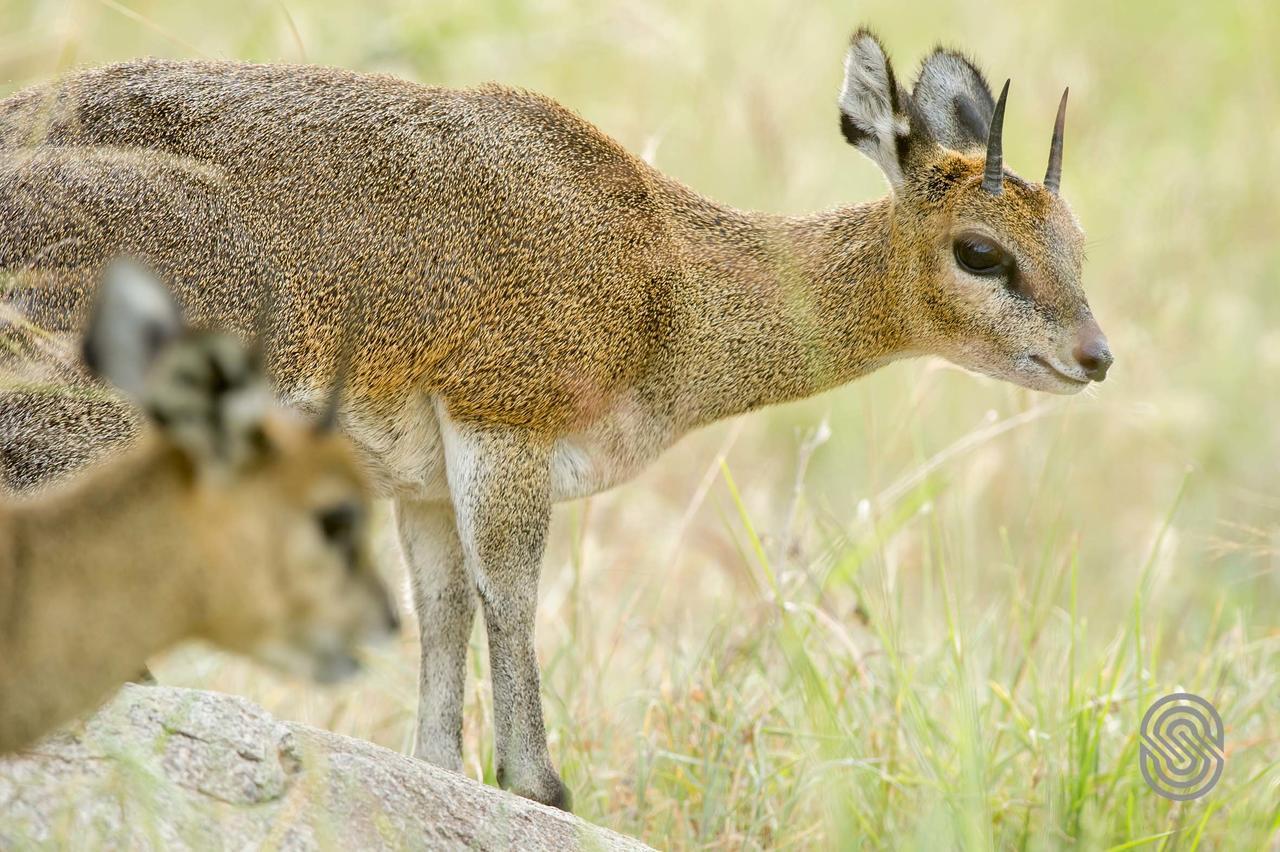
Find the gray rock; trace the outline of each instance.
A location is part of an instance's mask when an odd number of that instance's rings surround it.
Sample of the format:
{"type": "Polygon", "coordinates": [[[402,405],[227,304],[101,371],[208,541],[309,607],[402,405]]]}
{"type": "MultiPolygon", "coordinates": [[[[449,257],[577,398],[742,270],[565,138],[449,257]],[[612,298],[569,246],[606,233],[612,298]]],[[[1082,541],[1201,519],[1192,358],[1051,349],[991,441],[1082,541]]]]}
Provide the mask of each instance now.
{"type": "Polygon", "coordinates": [[[81,726],[54,735],[25,752],[0,760],[0,849],[37,847],[148,850],[193,849],[287,849],[397,850],[401,849],[644,850],[643,844],[557,811],[371,744],[298,724],[279,721],[245,699],[211,692],[131,685],[81,726]]]}

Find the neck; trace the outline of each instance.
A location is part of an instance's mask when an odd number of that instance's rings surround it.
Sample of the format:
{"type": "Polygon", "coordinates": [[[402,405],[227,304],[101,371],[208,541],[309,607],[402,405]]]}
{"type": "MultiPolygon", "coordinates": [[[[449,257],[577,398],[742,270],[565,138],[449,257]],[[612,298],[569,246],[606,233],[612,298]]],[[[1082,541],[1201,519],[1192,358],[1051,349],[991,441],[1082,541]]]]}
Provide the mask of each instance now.
{"type": "Polygon", "coordinates": [[[682,188],[675,188],[673,211],[685,273],[677,297],[677,316],[670,346],[678,387],[674,419],[681,430],[768,405],[806,397],[849,381],[909,353],[911,341],[905,312],[898,308],[898,275],[890,264],[892,199],[792,219],[732,210],[697,197],[682,188]]]}
{"type": "Polygon", "coordinates": [[[157,518],[175,517],[174,493],[184,472],[171,456],[172,450],[147,443],[99,474],[89,473],[73,487],[41,499],[0,508],[0,640],[0,754],[18,748],[96,704],[113,689],[141,672],[148,657],[191,633],[198,613],[193,590],[200,588],[184,555],[182,522],[157,526],[157,518]]]}

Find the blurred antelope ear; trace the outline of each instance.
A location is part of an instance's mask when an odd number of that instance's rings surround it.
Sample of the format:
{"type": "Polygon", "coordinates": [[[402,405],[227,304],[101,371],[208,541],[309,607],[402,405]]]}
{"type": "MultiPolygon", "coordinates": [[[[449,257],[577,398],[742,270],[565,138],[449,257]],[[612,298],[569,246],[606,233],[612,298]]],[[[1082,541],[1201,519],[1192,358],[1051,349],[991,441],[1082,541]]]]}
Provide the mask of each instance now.
{"type": "Polygon", "coordinates": [[[273,407],[273,398],[256,352],[228,334],[196,333],[183,336],[168,347],[149,375],[140,403],[160,432],[185,451],[197,468],[218,474],[243,470],[261,462],[274,451],[264,424],[273,407]]]}
{"type": "Polygon", "coordinates": [[[841,115],[841,129],[847,141],[856,147],[879,165],[894,189],[900,188],[905,179],[907,158],[913,138],[910,96],[898,83],[890,62],[879,40],[869,30],[863,29],[854,34],[844,62],[844,79],[838,102],[841,115]]]}
{"type": "Polygon", "coordinates": [[[123,391],[137,401],[144,391],[146,374],[159,353],[185,330],[180,310],[168,289],[140,264],[126,259],[118,259],[108,266],[95,298],[83,342],[82,359],[93,374],[123,391]]]}
{"type": "Polygon", "coordinates": [[[957,52],[938,48],[922,62],[911,96],[918,118],[926,127],[930,135],[941,145],[960,152],[986,147],[995,104],[989,85],[975,64],[957,52]]]}

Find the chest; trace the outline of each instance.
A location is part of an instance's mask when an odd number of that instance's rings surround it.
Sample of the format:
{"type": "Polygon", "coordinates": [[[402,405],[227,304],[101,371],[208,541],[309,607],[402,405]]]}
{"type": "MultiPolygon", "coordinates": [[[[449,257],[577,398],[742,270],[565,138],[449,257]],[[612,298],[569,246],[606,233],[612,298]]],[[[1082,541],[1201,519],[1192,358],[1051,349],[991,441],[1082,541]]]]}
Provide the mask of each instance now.
{"type": "Polygon", "coordinates": [[[557,502],[582,498],[611,488],[635,476],[662,453],[678,437],[669,420],[631,395],[622,395],[587,426],[559,438],[554,444],[550,462],[552,500],[557,502]]]}

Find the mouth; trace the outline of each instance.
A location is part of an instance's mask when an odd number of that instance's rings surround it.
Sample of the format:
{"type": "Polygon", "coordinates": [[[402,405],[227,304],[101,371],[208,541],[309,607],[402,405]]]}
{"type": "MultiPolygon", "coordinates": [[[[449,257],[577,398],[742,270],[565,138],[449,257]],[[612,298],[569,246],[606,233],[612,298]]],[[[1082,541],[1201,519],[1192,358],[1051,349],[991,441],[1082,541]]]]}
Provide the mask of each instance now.
{"type": "Polygon", "coordinates": [[[1034,364],[1044,373],[1054,378],[1067,383],[1078,391],[1091,383],[1089,379],[1073,375],[1065,371],[1044,357],[1032,353],[1028,358],[1034,364]]]}
{"type": "Polygon", "coordinates": [[[1078,376],[1074,376],[1066,372],[1062,372],[1059,367],[1054,366],[1050,359],[1037,356],[1029,356],[1033,363],[1056,376],[1077,385],[1085,385],[1089,384],[1089,379],[1082,379],[1078,376]]]}

